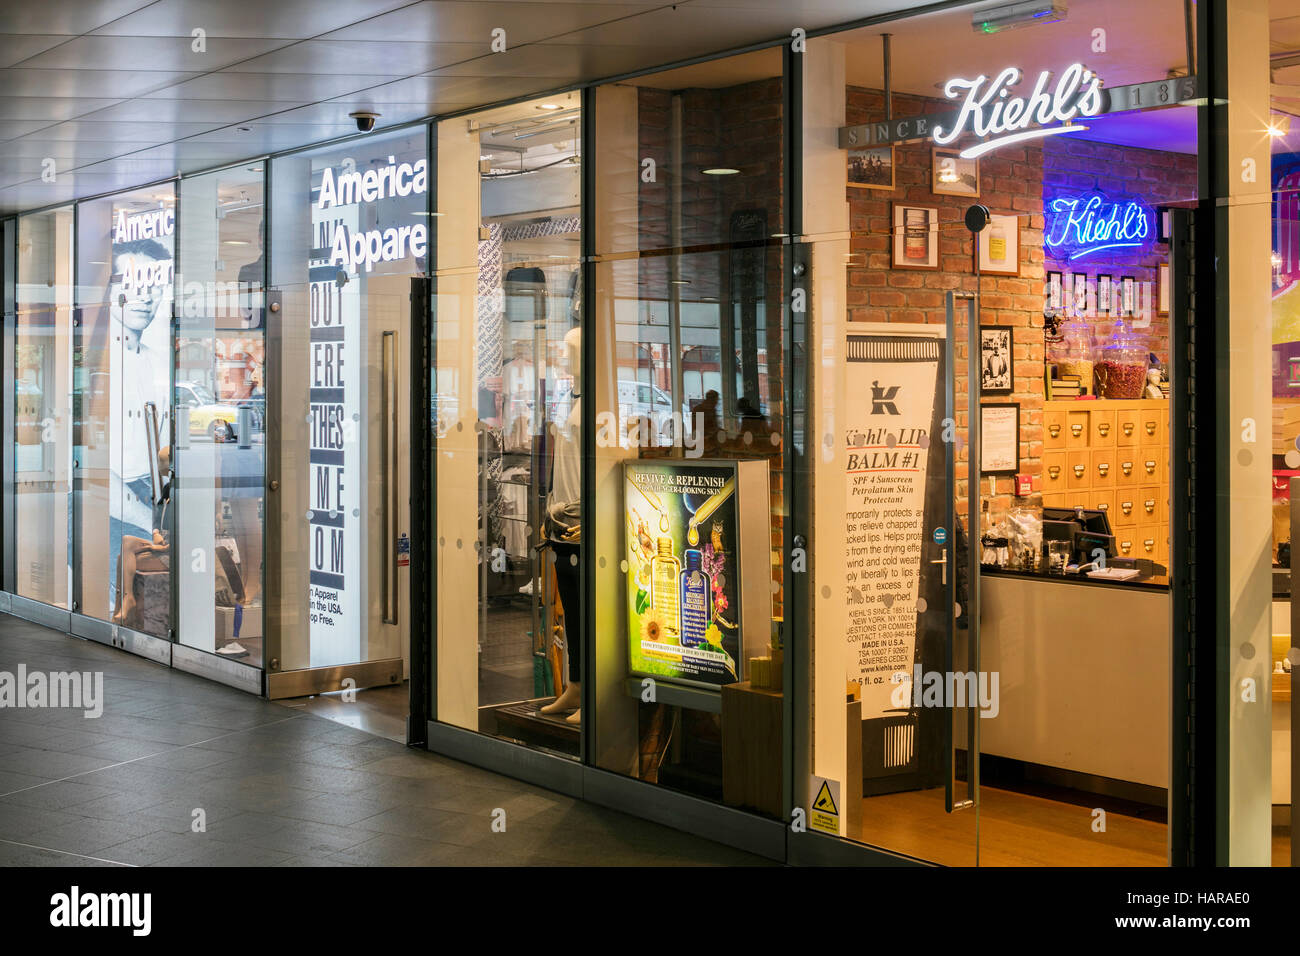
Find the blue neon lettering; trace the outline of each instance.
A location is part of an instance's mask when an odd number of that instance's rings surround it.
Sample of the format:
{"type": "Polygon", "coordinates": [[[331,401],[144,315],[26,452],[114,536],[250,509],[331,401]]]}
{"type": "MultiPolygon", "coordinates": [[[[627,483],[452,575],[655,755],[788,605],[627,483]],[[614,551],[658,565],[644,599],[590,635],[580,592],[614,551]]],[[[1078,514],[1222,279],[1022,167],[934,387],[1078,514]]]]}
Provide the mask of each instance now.
{"type": "Polygon", "coordinates": [[[1069,259],[1075,260],[1105,249],[1142,246],[1150,234],[1152,219],[1150,212],[1138,201],[1107,203],[1101,195],[1095,194],[1087,197],[1058,197],[1052,200],[1045,242],[1051,249],[1071,252],[1069,259]]]}

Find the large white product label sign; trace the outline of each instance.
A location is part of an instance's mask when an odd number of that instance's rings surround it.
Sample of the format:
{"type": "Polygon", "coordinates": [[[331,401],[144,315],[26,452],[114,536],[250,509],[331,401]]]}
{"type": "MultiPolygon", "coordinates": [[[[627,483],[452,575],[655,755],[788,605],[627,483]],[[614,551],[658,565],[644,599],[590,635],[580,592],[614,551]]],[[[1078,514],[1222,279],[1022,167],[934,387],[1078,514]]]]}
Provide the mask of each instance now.
{"type": "Polygon", "coordinates": [[[358,205],[322,209],[319,203],[313,205],[312,223],[314,252],[309,283],[308,377],[310,416],[309,464],[308,475],[310,667],[356,662],[361,659],[361,606],[364,600],[361,572],[361,552],[364,479],[361,459],[359,414],[365,362],[360,326],[360,275],[350,275],[340,284],[340,273],[348,273],[348,265],[329,262],[333,238],[356,233],[359,221],[358,205]]]}
{"type": "Polygon", "coordinates": [[[890,700],[900,674],[910,680],[915,652],[927,468],[932,439],[931,429],[942,340],[937,336],[892,330],[875,332],[883,327],[858,325],[847,336],[846,425],[840,438],[846,473],[845,554],[845,635],[848,648],[848,680],[861,683],[863,719],[878,718],[896,708],[890,700]]]}

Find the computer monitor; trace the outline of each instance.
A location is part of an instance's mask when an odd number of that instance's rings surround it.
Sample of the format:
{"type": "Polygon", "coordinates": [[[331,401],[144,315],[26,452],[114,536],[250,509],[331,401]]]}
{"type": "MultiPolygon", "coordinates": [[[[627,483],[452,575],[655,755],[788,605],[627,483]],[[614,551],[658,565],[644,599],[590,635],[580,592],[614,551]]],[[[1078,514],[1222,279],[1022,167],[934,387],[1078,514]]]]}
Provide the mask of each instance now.
{"type": "Polygon", "coordinates": [[[1098,509],[1047,507],[1043,509],[1043,522],[1071,522],[1075,524],[1082,530],[1093,534],[1111,536],[1112,531],[1106,511],[1098,509]]]}
{"type": "Polygon", "coordinates": [[[1099,509],[1047,507],[1043,509],[1043,540],[1071,540],[1073,553],[1076,560],[1086,562],[1094,560],[1095,553],[1099,548],[1108,558],[1116,555],[1114,540],[1106,512],[1099,509]]]}

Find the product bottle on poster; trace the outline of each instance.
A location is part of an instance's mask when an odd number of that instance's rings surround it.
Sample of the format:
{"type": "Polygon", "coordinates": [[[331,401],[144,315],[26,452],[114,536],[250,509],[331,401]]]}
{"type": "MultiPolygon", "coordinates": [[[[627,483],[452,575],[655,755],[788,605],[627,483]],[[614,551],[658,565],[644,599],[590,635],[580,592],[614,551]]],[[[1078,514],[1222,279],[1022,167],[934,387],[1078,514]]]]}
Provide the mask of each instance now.
{"type": "Polygon", "coordinates": [[[1007,253],[1007,240],[1005,228],[1000,222],[994,222],[990,228],[988,244],[989,261],[997,263],[1002,263],[1006,261],[1007,253]]]}
{"type": "Polygon", "coordinates": [[[929,239],[928,214],[926,210],[922,209],[909,208],[904,211],[904,255],[906,259],[925,262],[929,257],[929,239]]]}
{"type": "Polygon", "coordinates": [[[702,557],[699,549],[686,549],[685,554],[685,567],[680,576],[680,612],[681,634],[680,642],[683,647],[698,646],[705,643],[705,633],[712,616],[712,592],[710,576],[702,570],[702,557]]]}
{"type": "Polygon", "coordinates": [[[680,611],[680,586],[681,564],[673,552],[672,538],[666,536],[657,538],[657,552],[651,562],[651,601],[653,612],[658,618],[661,629],[670,637],[677,637],[681,634],[680,611]]]}

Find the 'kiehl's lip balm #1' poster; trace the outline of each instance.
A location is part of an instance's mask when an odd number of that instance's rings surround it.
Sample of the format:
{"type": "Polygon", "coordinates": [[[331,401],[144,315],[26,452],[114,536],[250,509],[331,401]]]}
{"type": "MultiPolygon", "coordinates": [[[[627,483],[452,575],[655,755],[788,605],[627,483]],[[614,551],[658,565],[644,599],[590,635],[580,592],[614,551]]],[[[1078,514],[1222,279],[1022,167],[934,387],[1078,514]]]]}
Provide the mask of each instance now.
{"type": "MultiPolygon", "coordinates": [[[[759,479],[766,488],[766,461],[629,463],[625,467],[625,542],[630,668],[633,673],[716,687],[743,679],[745,647],[765,647],[770,629],[770,582],[758,581],[769,589],[767,620],[748,620],[745,599],[754,595],[746,590],[744,550],[740,536],[756,535],[761,547],[767,547],[768,525],[765,506],[743,529],[736,519],[748,485],[759,479]],[[752,635],[744,633],[747,624],[761,630],[752,635]]],[[[766,490],[758,499],[766,506],[766,490]]]]}

